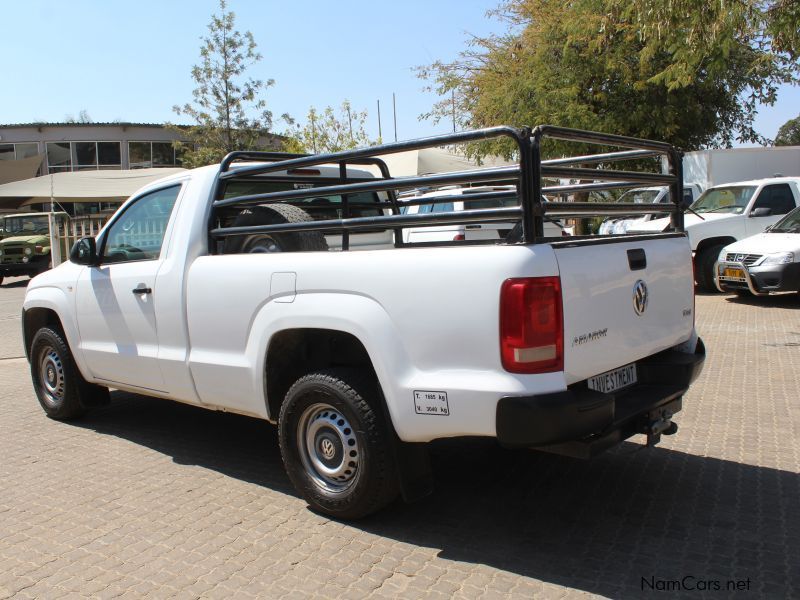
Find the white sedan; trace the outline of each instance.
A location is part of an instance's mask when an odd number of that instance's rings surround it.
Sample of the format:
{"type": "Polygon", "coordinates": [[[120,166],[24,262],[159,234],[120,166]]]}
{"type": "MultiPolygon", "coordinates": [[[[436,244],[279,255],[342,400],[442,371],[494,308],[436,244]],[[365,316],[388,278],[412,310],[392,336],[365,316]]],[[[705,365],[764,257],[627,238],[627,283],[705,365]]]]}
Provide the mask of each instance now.
{"type": "Polygon", "coordinates": [[[800,291],[800,207],[790,212],[786,216],[763,232],[733,243],[723,248],[714,269],[716,286],[720,291],[741,294],[767,295],[771,292],[800,291]]]}

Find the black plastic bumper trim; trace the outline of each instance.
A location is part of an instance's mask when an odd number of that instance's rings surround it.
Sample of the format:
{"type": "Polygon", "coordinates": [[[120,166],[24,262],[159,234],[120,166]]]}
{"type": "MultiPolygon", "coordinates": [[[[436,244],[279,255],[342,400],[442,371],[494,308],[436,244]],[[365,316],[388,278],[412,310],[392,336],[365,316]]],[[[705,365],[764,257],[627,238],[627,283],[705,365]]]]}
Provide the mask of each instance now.
{"type": "Polygon", "coordinates": [[[672,414],[681,408],[680,398],[702,371],[705,358],[705,346],[699,338],[694,354],[668,350],[637,361],[637,384],[614,394],[601,393],[588,388],[585,381],[572,385],[565,391],[541,395],[503,397],[498,402],[496,412],[496,431],[499,442],[508,446],[536,447],[605,437],[617,443],[637,432],[629,426],[672,402],[672,414]]]}

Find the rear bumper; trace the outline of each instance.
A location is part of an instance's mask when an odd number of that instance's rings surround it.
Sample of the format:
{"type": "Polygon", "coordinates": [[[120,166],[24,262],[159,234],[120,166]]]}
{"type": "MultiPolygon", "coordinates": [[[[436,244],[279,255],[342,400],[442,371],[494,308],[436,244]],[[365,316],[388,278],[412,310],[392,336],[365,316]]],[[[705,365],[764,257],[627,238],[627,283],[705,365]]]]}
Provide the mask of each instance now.
{"type": "Polygon", "coordinates": [[[504,397],[497,403],[496,418],[497,439],[505,446],[532,447],[576,456],[590,457],[637,433],[647,433],[649,424],[666,421],[681,408],[682,396],[702,371],[706,350],[700,338],[694,354],[668,350],[638,361],[636,366],[638,383],[617,393],[602,393],[588,389],[585,382],[574,384],[564,392],[522,397],[504,397]]]}

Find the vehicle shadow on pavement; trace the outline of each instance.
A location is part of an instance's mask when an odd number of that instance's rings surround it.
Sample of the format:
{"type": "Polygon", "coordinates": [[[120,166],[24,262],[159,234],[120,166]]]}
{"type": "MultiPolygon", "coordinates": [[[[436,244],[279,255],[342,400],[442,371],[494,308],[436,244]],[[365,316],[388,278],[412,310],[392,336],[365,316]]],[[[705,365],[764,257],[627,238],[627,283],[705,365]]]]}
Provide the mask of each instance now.
{"type": "Polygon", "coordinates": [[[783,293],[766,296],[733,296],[726,298],[726,301],[737,304],[761,308],[775,308],[800,309],[800,294],[794,293],[783,293]]]}
{"type": "MultiPolygon", "coordinates": [[[[480,564],[552,583],[610,597],[649,595],[656,590],[695,598],[698,591],[674,585],[697,586],[700,581],[721,582],[720,597],[726,597],[726,586],[731,580],[764,597],[797,597],[800,592],[800,510],[800,476],[796,473],[689,454],[661,447],[647,449],[629,442],[589,462],[529,451],[507,450],[486,439],[436,441],[430,448],[437,486],[433,495],[412,505],[399,501],[379,513],[348,526],[408,544],[438,549],[441,559],[480,564]]],[[[93,412],[78,425],[140,444],[172,457],[178,464],[197,465],[287,494],[296,495],[282,468],[275,428],[257,420],[114,391],[111,406],[93,412]]]]}
{"type": "Polygon", "coordinates": [[[21,280],[11,281],[2,283],[2,287],[7,288],[26,288],[31,280],[26,278],[21,280]]]}
{"type": "Polygon", "coordinates": [[[86,416],[72,424],[131,441],[171,457],[176,464],[197,465],[249,483],[265,486],[285,494],[297,495],[284,471],[278,447],[277,429],[264,421],[228,413],[212,411],[175,402],[117,391],[112,391],[110,406],[90,411],[86,416]]]}

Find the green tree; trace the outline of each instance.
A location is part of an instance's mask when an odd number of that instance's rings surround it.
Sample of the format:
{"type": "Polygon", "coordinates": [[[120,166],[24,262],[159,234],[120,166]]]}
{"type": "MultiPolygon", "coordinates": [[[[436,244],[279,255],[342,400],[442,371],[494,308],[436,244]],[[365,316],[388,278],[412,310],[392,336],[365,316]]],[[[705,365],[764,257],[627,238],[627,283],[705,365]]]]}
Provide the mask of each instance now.
{"type": "Polygon", "coordinates": [[[228,11],[225,0],[220,0],[220,13],[213,15],[208,27],[208,36],[201,38],[200,63],[192,68],[192,76],[197,86],[193,92],[193,102],[173,107],[174,113],[191,117],[195,124],[187,127],[171,126],[173,130],[188,138],[188,142],[175,144],[183,151],[182,161],[185,166],[196,167],[218,162],[230,151],[263,149],[270,138],[269,131],[272,126],[272,115],[261,95],[275,80],[257,80],[247,76],[247,69],[262,59],[256,48],[254,37],[250,31],[242,33],[235,29],[235,13],[228,11]]]}
{"type": "Polygon", "coordinates": [[[306,119],[305,125],[301,126],[284,115],[290,124],[290,130],[286,134],[284,149],[289,152],[312,153],[316,154],[334,152],[373,145],[381,142],[370,139],[365,129],[367,117],[367,111],[355,111],[348,100],[344,100],[336,113],[330,105],[320,112],[312,106],[309,110],[306,119]]]}
{"type": "Polygon", "coordinates": [[[800,114],[799,116],[784,123],[779,129],[774,144],[778,146],[800,145],[800,114]]]}
{"type": "MultiPolygon", "coordinates": [[[[734,141],[765,142],[752,125],[759,103],[772,104],[779,84],[796,80],[798,66],[793,38],[784,34],[782,45],[774,43],[781,3],[750,0],[711,3],[704,0],[577,0],[567,3],[562,0],[511,0],[492,13],[507,23],[509,29],[501,35],[472,39],[468,48],[453,62],[440,61],[419,69],[419,73],[442,98],[424,118],[453,120],[464,129],[502,124],[531,125],[545,123],[667,140],[687,150],[708,146],[731,145],[734,141]]],[[[509,145],[488,144],[472,149],[472,153],[511,152],[509,145]]],[[[553,155],[564,151],[563,144],[551,143],[544,149],[553,155]]]]}

